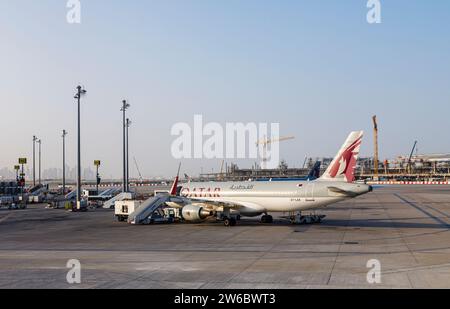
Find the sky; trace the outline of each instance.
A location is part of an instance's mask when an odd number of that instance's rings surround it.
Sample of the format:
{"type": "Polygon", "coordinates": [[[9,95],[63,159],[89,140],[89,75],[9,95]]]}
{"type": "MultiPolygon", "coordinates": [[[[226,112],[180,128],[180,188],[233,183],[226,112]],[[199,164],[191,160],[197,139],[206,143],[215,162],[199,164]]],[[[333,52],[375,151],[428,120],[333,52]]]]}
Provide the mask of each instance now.
{"type": "MultiPolygon", "coordinates": [[[[179,162],[171,156],[171,127],[178,122],[193,123],[195,114],[203,115],[204,122],[280,123],[281,135],[294,135],[297,139],[280,144],[282,157],[292,166],[302,166],[305,155],[313,157],[333,156],[351,130],[367,131],[361,154],[369,157],[373,151],[371,116],[376,114],[379,119],[381,158],[390,158],[408,154],[416,139],[421,153],[450,152],[450,86],[450,2],[446,0],[381,0],[382,24],[367,24],[367,1],[297,0],[164,0],[157,1],[81,0],[81,24],[68,24],[66,0],[0,0],[0,101],[1,107],[0,138],[0,167],[12,167],[19,157],[32,157],[32,135],[42,138],[43,169],[61,166],[61,130],[67,129],[67,164],[76,166],[76,105],[73,97],[77,84],[83,85],[88,92],[82,103],[82,166],[91,166],[96,159],[102,160],[101,173],[106,177],[120,177],[122,172],[121,100],[126,99],[132,104],[127,114],[133,122],[130,131],[130,158],[135,156],[144,177],[174,176],[179,162]]],[[[221,159],[183,161],[183,172],[195,176],[201,171],[220,170],[221,159]]],[[[252,161],[240,162],[241,167],[251,167],[252,161]]],[[[138,176],[131,161],[130,176],[138,176]]]]}

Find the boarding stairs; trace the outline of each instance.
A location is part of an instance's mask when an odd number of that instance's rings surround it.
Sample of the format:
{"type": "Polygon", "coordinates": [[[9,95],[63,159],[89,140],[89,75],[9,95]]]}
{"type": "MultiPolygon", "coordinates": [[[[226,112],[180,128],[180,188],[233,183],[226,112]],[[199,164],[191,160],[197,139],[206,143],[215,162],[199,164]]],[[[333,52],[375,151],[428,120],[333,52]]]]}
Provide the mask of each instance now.
{"type": "Polygon", "coordinates": [[[170,200],[170,196],[166,194],[159,194],[154,197],[150,198],[143,202],[139,208],[135,210],[132,214],[129,215],[128,219],[128,223],[133,224],[145,224],[147,219],[157,210],[167,202],[170,200]]]}
{"type": "Polygon", "coordinates": [[[72,200],[76,199],[77,194],[77,190],[73,190],[75,191],[72,191],[65,195],[64,199],[67,200],[72,200]]]}
{"type": "Polygon", "coordinates": [[[38,185],[36,186],[31,188],[28,193],[29,193],[30,196],[39,196],[44,193],[48,191],[47,186],[42,185],[38,185]]]}
{"type": "Polygon", "coordinates": [[[113,209],[116,201],[131,200],[134,198],[135,194],[130,192],[122,192],[104,203],[103,206],[104,209],[113,209]]]}

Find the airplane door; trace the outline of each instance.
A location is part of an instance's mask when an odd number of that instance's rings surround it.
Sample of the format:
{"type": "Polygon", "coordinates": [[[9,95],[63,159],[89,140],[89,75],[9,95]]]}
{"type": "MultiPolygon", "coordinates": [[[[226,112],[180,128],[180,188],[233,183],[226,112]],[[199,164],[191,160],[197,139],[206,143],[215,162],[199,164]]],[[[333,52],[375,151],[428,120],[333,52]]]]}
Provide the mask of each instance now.
{"type": "Polygon", "coordinates": [[[314,195],[315,183],[309,183],[306,188],[306,201],[308,202],[315,201],[314,195]]]}

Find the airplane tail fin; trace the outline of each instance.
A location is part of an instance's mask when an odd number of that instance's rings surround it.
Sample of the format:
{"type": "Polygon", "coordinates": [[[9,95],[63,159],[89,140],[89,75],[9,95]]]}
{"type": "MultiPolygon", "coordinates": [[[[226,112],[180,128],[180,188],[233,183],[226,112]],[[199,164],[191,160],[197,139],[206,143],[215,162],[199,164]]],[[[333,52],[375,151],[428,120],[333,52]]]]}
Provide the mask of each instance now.
{"type": "Polygon", "coordinates": [[[363,135],[363,131],[355,131],[351,132],[347,139],[332,162],[328,167],[325,173],[321,178],[323,180],[334,180],[346,182],[353,182],[355,178],[354,174],[356,166],[357,160],[358,159],[363,135]]]}
{"type": "Polygon", "coordinates": [[[172,186],[170,191],[170,195],[175,196],[177,195],[177,191],[179,180],[179,176],[175,176],[177,177],[174,180],[174,182],[172,186]]]}
{"type": "Polygon", "coordinates": [[[314,180],[319,178],[320,176],[321,161],[317,161],[311,170],[307,178],[309,180],[314,180]]]}
{"type": "Polygon", "coordinates": [[[170,195],[175,196],[177,195],[179,179],[180,170],[181,166],[181,164],[180,162],[178,169],[177,175],[172,186],[170,191],[170,195]]]}

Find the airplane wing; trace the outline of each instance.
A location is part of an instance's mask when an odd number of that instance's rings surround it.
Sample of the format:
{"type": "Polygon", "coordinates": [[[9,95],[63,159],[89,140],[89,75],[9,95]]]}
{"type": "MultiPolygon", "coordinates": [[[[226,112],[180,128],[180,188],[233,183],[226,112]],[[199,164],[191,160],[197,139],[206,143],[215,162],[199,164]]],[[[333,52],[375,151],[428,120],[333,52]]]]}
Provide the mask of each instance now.
{"type": "Polygon", "coordinates": [[[204,199],[190,199],[191,203],[199,204],[203,204],[207,205],[211,207],[220,207],[233,209],[237,209],[247,206],[238,202],[220,201],[215,201],[204,199]]]}
{"type": "Polygon", "coordinates": [[[238,208],[246,207],[247,206],[238,202],[219,201],[201,200],[193,200],[192,202],[196,204],[203,204],[212,207],[220,207],[234,209],[240,209],[238,208]]]}
{"type": "Polygon", "coordinates": [[[264,210],[259,205],[251,203],[246,202],[226,201],[227,200],[222,201],[212,200],[197,198],[175,197],[171,197],[167,204],[173,207],[181,208],[187,205],[192,204],[202,204],[206,209],[216,210],[220,208],[224,209],[228,208],[229,209],[237,210],[244,209],[251,209],[257,211],[263,212],[264,210]]]}

